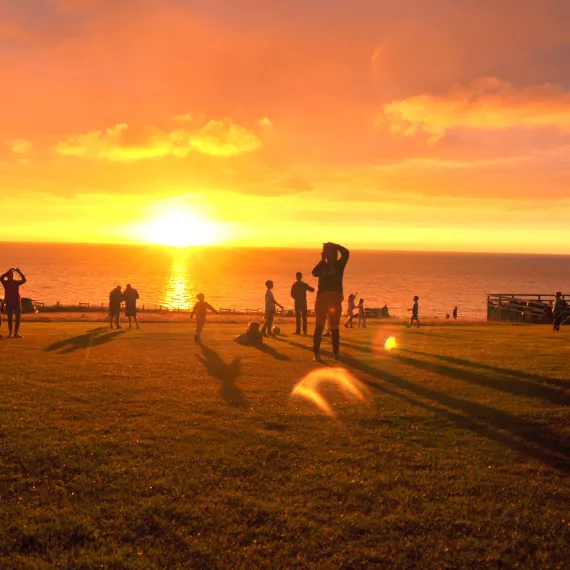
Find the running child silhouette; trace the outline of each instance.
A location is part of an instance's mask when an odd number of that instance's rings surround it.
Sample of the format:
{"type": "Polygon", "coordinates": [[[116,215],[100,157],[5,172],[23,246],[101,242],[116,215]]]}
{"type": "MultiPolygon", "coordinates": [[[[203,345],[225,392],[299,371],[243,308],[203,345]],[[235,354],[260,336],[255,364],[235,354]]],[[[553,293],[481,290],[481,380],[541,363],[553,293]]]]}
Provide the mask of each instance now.
{"type": "Polygon", "coordinates": [[[408,329],[412,324],[415,321],[417,325],[418,329],[420,327],[419,316],[419,303],[418,305],[419,298],[418,296],[414,296],[414,304],[412,308],[407,311],[412,311],[412,315],[409,324],[407,325],[408,329]]]}
{"type": "Polygon", "coordinates": [[[196,297],[198,301],[194,306],[189,319],[193,319],[194,315],[196,315],[196,328],[195,341],[198,342],[201,340],[201,334],[205,324],[207,311],[209,310],[215,314],[219,314],[210,304],[205,301],[205,297],[203,293],[199,293],[196,297]]]}

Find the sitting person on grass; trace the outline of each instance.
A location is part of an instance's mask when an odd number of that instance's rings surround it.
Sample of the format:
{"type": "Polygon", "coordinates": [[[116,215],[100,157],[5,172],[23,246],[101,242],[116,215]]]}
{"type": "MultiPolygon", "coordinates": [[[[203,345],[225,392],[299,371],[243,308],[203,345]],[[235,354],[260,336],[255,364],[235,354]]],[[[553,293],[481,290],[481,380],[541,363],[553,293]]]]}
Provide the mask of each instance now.
{"type": "Polygon", "coordinates": [[[235,340],[240,344],[248,346],[260,346],[263,342],[263,336],[260,330],[260,323],[257,321],[251,321],[246,332],[238,336],[235,340]]]}

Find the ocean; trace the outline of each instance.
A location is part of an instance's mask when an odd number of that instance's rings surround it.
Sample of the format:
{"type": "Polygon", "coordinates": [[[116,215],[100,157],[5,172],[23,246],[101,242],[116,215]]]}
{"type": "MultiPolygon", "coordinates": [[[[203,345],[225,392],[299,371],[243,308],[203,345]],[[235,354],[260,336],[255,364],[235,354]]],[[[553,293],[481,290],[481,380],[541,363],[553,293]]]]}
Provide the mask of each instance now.
{"type": "MultiPolygon", "coordinates": [[[[273,279],[275,298],[286,307],[292,307],[290,288],[300,270],[309,284],[317,285],[310,272],[320,258],[320,250],[200,248],[183,249],[149,246],[63,244],[27,244],[5,243],[1,245],[0,270],[19,266],[29,281],[22,289],[22,295],[47,304],[107,304],[109,291],[118,284],[125,286],[128,282],[140,292],[140,305],[149,308],[165,307],[186,309],[192,306],[197,292],[202,292],[215,308],[262,309],[266,279],[273,279]]],[[[491,293],[552,293],[559,290],[570,294],[570,256],[374,251],[353,250],[345,274],[345,296],[356,291],[368,307],[388,306],[392,315],[405,316],[415,294],[420,297],[420,315],[442,318],[457,305],[460,317],[483,320],[486,316],[486,294],[491,293]]]]}

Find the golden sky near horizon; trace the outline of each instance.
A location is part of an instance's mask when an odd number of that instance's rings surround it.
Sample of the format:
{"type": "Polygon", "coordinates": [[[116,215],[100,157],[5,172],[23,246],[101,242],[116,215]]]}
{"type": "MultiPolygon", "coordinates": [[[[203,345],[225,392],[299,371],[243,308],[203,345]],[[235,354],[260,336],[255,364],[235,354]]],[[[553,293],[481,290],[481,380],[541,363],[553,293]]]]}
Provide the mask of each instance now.
{"type": "Polygon", "coordinates": [[[0,199],[4,216],[0,240],[106,242],[156,241],[164,232],[190,230],[191,241],[237,245],[318,247],[323,241],[338,241],[356,248],[570,253],[570,3],[562,0],[401,0],[121,0],[29,0],[0,3],[0,199]]]}

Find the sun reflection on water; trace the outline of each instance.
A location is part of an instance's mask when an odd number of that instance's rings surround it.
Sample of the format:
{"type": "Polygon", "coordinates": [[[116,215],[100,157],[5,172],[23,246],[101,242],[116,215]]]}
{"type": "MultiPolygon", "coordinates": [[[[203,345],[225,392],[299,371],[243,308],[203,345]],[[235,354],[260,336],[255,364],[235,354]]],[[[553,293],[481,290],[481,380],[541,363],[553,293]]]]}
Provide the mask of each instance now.
{"type": "Polygon", "coordinates": [[[190,250],[185,249],[183,250],[173,250],[173,256],[169,271],[166,276],[162,305],[172,310],[180,309],[187,310],[193,306],[196,293],[194,281],[191,276],[190,265],[192,254],[190,250]]]}

